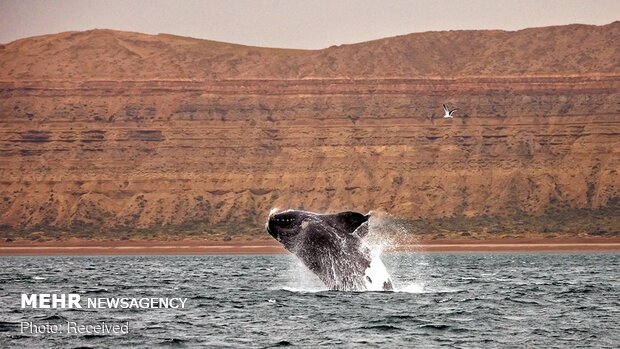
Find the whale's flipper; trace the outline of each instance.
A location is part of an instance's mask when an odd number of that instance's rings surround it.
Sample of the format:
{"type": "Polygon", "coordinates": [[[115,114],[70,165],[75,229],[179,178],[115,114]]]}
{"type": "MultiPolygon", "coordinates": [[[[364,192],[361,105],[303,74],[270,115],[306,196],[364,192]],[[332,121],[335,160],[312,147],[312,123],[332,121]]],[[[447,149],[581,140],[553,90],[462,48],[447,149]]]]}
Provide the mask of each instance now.
{"type": "Polygon", "coordinates": [[[370,215],[364,215],[357,212],[347,211],[336,214],[328,215],[330,223],[337,228],[344,232],[351,234],[357,232],[358,236],[363,237],[368,233],[367,224],[363,224],[369,220],[370,215]]]}

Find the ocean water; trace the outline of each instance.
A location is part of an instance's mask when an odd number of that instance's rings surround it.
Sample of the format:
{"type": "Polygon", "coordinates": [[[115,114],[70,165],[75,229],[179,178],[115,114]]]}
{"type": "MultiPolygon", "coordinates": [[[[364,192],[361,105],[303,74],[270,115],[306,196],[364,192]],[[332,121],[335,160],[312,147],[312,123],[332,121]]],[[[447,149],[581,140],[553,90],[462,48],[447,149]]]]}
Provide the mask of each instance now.
{"type": "Polygon", "coordinates": [[[324,290],[314,276],[305,271],[292,255],[225,256],[111,256],[89,257],[0,257],[0,348],[195,348],[339,347],[481,348],[620,348],[620,253],[548,254],[507,253],[435,254],[393,253],[382,257],[397,287],[397,292],[336,292],[324,290]],[[20,293],[78,293],[85,297],[187,297],[185,309],[21,309],[20,293]],[[21,321],[37,323],[62,323],[70,320],[84,324],[129,322],[129,333],[112,335],[50,334],[20,333],[21,321]]]}

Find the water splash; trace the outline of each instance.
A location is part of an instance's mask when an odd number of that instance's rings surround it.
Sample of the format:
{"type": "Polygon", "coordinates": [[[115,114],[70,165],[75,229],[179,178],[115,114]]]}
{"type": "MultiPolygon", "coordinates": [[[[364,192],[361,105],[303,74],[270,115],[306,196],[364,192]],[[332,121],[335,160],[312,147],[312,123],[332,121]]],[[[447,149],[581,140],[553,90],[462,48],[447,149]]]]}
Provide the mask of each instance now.
{"type": "Polygon", "coordinates": [[[386,272],[392,279],[394,286],[394,292],[417,293],[424,293],[429,290],[425,276],[428,263],[422,255],[414,255],[420,261],[416,264],[416,268],[412,270],[392,270],[391,265],[401,264],[389,262],[398,262],[398,258],[411,258],[410,252],[405,254],[397,252],[399,246],[408,245],[419,245],[419,241],[416,236],[411,234],[403,221],[384,212],[371,212],[371,218],[369,221],[369,233],[366,239],[373,252],[373,257],[378,258],[385,253],[391,257],[383,259],[386,266],[386,272]],[[406,275],[406,280],[403,280],[402,275],[406,275]]]}
{"type": "Polygon", "coordinates": [[[285,282],[281,289],[292,292],[311,293],[324,291],[328,291],[328,288],[320,281],[318,277],[305,267],[299,259],[293,256],[289,256],[290,260],[289,266],[285,276],[285,282]]]}
{"type": "Polygon", "coordinates": [[[369,233],[366,238],[366,239],[376,252],[381,253],[384,251],[393,251],[402,245],[419,245],[419,241],[417,237],[410,233],[403,220],[397,218],[387,213],[379,211],[371,211],[371,217],[369,221],[369,233]]]}
{"type": "Polygon", "coordinates": [[[428,293],[428,290],[426,289],[424,284],[416,283],[413,283],[406,285],[394,291],[396,292],[409,293],[417,293],[415,294],[422,293],[428,293]]]}
{"type": "MultiPolygon", "coordinates": [[[[369,232],[364,239],[365,245],[371,252],[371,263],[365,274],[374,282],[365,281],[366,291],[383,291],[383,280],[391,280],[394,287],[394,292],[413,293],[431,293],[436,292],[425,283],[424,270],[428,264],[425,260],[419,262],[420,267],[406,271],[394,270],[390,268],[389,258],[385,264],[382,258],[386,253],[390,255],[397,250],[399,245],[408,245],[417,244],[418,240],[409,233],[405,225],[399,220],[388,214],[381,212],[372,212],[369,221],[369,232]],[[399,281],[401,274],[406,274],[406,280],[399,281]]],[[[318,277],[306,268],[300,260],[291,255],[291,261],[285,276],[285,282],[281,289],[293,292],[311,293],[315,292],[328,291],[328,287],[320,281],[318,277]]]]}

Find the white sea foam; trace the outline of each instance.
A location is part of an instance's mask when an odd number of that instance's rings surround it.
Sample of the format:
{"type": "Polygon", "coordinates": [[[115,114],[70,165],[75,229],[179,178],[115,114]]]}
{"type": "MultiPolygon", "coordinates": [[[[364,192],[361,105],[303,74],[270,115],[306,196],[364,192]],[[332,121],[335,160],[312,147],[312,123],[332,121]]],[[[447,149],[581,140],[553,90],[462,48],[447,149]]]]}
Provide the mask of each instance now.
{"type": "Polygon", "coordinates": [[[281,289],[292,292],[316,292],[327,291],[328,289],[319,279],[316,275],[306,268],[300,260],[293,256],[291,256],[291,261],[285,277],[286,281],[281,289]]]}
{"type": "Polygon", "coordinates": [[[396,292],[409,293],[427,293],[425,289],[424,284],[412,283],[411,284],[405,285],[401,287],[394,291],[396,292]]]}

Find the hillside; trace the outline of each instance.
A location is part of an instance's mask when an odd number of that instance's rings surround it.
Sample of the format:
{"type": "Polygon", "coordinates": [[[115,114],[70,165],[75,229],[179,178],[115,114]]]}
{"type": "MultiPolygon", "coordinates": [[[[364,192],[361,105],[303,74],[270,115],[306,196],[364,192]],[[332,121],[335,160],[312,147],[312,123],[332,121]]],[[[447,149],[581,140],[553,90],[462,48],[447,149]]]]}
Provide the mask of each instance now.
{"type": "Polygon", "coordinates": [[[6,45],[0,50],[0,80],[79,80],[224,79],[251,79],[262,78],[285,79],[316,78],[415,78],[473,76],[594,74],[617,74],[620,69],[618,58],[620,51],[620,20],[605,26],[574,25],[528,29],[514,32],[500,31],[455,31],[418,33],[350,45],[335,46],[321,50],[290,50],[252,47],[162,34],[157,36],[107,30],[93,30],[85,32],[68,32],[19,40],[6,45]]]}
{"type": "Polygon", "coordinates": [[[168,35],[148,35],[107,30],[63,33],[20,40],[0,46],[0,229],[9,237],[40,231],[34,238],[45,239],[64,231],[84,237],[121,236],[134,230],[163,239],[184,234],[260,234],[266,214],[273,207],[329,211],[349,209],[383,211],[411,222],[414,231],[491,233],[534,231],[614,235],[619,234],[620,190],[620,21],[604,26],[571,25],[515,31],[458,31],[421,33],[317,50],[289,50],[251,47],[168,35]],[[459,109],[455,120],[440,119],[442,103],[459,109]]]}

